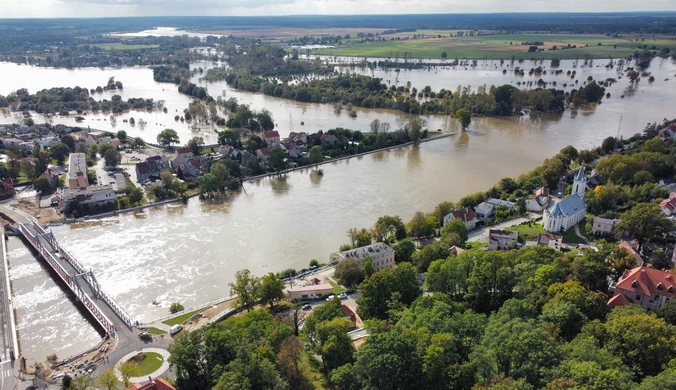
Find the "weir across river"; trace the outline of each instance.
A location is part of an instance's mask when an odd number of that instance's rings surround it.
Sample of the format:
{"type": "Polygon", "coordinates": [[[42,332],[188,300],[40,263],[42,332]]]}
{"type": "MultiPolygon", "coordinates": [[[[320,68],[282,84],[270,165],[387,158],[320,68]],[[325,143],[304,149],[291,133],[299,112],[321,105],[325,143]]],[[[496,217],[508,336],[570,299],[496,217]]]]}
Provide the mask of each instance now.
{"type": "Polygon", "coordinates": [[[109,337],[115,338],[120,330],[132,330],[134,322],[115,300],[102,289],[93,272],[87,269],[74,258],[67,250],[60,246],[53,234],[33,219],[31,222],[18,223],[18,231],[40,255],[83,305],[109,337]]]}

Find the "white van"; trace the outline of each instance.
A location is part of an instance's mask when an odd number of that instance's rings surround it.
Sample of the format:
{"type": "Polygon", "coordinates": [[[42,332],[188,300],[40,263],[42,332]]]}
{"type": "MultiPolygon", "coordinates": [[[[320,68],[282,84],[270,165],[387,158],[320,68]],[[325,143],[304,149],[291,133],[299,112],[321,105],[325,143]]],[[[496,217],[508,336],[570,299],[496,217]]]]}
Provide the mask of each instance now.
{"type": "Polygon", "coordinates": [[[177,324],[171,327],[169,332],[172,336],[181,331],[182,330],[182,326],[177,324]]]}

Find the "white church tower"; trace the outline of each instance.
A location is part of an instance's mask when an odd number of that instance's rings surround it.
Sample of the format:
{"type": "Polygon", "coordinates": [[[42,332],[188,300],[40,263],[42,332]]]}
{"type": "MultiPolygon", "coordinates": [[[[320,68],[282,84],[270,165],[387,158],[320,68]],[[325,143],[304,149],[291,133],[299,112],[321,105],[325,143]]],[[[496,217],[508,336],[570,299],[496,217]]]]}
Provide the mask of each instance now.
{"type": "Polygon", "coordinates": [[[574,178],[573,188],[571,194],[578,194],[583,200],[586,188],[586,180],[585,167],[586,166],[582,165],[579,170],[576,174],[574,178]]]}

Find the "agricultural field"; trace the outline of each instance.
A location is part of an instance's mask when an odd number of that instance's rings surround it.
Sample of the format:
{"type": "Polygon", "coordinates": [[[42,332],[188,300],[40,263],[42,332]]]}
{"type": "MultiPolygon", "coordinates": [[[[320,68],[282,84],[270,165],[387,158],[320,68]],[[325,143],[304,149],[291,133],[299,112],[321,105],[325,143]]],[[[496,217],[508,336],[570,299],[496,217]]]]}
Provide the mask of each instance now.
{"type": "Polygon", "coordinates": [[[160,47],[158,44],[147,44],[129,45],[121,43],[111,43],[109,44],[96,44],[90,46],[96,46],[102,48],[106,50],[131,50],[148,49],[152,49],[160,47]]]}
{"type": "Polygon", "coordinates": [[[306,28],[291,28],[252,26],[250,27],[243,27],[235,29],[220,30],[198,31],[201,33],[229,35],[245,38],[261,38],[270,42],[275,42],[308,36],[318,37],[329,36],[344,36],[349,35],[355,38],[359,32],[377,34],[383,33],[383,29],[373,28],[330,28],[326,29],[306,28]]]}
{"type": "Polygon", "coordinates": [[[645,37],[629,37],[615,38],[602,35],[542,34],[516,34],[449,37],[452,31],[432,30],[420,30],[414,34],[425,34],[423,39],[403,39],[406,36],[412,37],[413,33],[399,33],[383,37],[398,37],[402,39],[351,44],[330,49],[320,50],[312,53],[341,56],[382,57],[391,58],[402,57],[407,53],[410,58],[441,58],[441,53],[446,52],[448,59],[480,59],[484,58],[495,59],[507,59],[512,57],[528,59],[533,58],[583,58],[586,54],[595,58],[621,57],[631,55],[642,45],[655,46],[659,50],[666,47],[673,53],[676,49],[676,37],[669,36],[645,37]],[[529,45],[522,45],[521,42],[541,41],[545,44],[538,47],[545,50],[532,53],[527,52],[529,45]],[[559,49],[570,44],[572,48],[559,49]],[[555,45],[559,50],[551,50],[555,45]]]}

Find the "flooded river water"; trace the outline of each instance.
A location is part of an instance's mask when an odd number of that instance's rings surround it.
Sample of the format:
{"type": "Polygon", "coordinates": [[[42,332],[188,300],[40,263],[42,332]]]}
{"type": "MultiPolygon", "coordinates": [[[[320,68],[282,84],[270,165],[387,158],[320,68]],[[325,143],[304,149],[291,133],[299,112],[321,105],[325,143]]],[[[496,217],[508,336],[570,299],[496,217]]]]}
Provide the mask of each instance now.
{"type": "MultiPolygon", "coordinates": [[[[98,280],[136,320],[147,321],[167,314],[170,302],[179,301],[187,307],[230,294],[227,286],[237,269],[248,268],[256,275],[291,267],[302,268],[313,258],[324,261],[346,241],[346,229],[371,226],[380,215],[391,214],[408,220],[416,210],[429,211],[442,200],[456,201],[466,194],[486,189],[505,176],[513,177],[530,170],[568,144],[584,149],[599,145],[603,138],[617,134],[620,116],[624,115],[621,134],[628,137],[642,130],[646,123],[674,116],[672,103],[676,97],[676,66],[669,60],[657,60],[650,67],[657,80],[651,84],[644,79],[634,91],[624,92],[629,82],[625,77],[608,89],[612,96],[594,109],[568,110],[562,114],[504,118],[474,118],[468,132],[427,143],[418,148],[406,147],[325,165],[323,178],[309,170],[293,172],[284,179],[265,179],[247,183],[241,191],[215,203],[191,199],[187,206],[171,205],[102,220],[53,228],[54,233],[79,260],[96,272],[98,280]],[[160,308],[151,304],[153,300],[162,302],[160,308]]],[[[195,133],[187,125],[174,122],[173,115],[187,106],[190,99],[177,93],[175,85],[155,83],[149,69],[46,69],[0,63],[0,74],[13,75],[0,85],[2,95],[25,86],[31,91],[52,86],[85,86],[89,88],[104,84],[111,75],[124,83],[123,97],[142,97],[166,100],[168,114],[130,112],[119,116],[116,128],[153,142],[156,134],[165,127],[175,128],[184,142],[195,133]],[[123,125],[121,118],[145,118],[148,124],[144,129],[123,125]]],[[[68,333],[87,325],[71,305],[35,315],[34,299],[39,292],[46,297],[63,295],[21,245],[9,250],[16,301],[25,303],[19,317],[23,349],[34,352],[68,349],[73,342],[87,348],[97,336],[91,329],[81,335],[68,333]],[[49,326],[59,326],[53,337],[33,338],[49,326]]],[[[398,112],[357,109],[357,118],[334,114],[332,106],[299,103],[256,94],[233,91],[224,82],[207,85],[211,96],[235,97],[256,109],[270,109],[282,135],[288,134],[290,113],[295,131],[313,131],[338,127],[367,130],[370,121],[377,118],[399,127],[409,116],[398,112]]],[[[512,83],[522,79],[490,63],[470,70],[457,69],[402,71],[397,81],[393,71],[375,70],[375,75],[402,85],[409,81],[420,90],[427,84],[434,89],[512,83]]],[[[577,67],[578,79],[618,77],[615,69],[577,67]]],[[[444,117],[429,117],[430,128],[458,130],[457,121],[444,117]]],[[[107,115],[88,115],[84,123],[94,128],[110,129],[107,115]]],[[[201,133],[209,143],[215,141],[215,133],[208,128],[201,133]]],[[[75,124],[74,119],[56,117],[52,122],[75,124]]],[[[561,69],[572,69],[571,61],[562,61],[561,69]]],[[[560,76],[546,75],[545,81],[559,80],[560,76]]]]}

